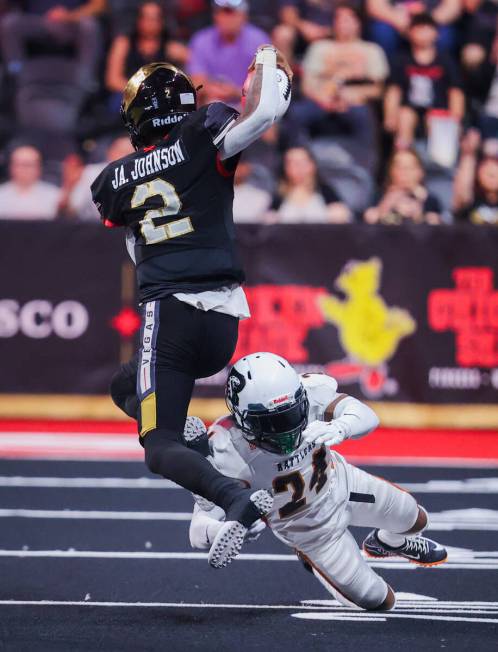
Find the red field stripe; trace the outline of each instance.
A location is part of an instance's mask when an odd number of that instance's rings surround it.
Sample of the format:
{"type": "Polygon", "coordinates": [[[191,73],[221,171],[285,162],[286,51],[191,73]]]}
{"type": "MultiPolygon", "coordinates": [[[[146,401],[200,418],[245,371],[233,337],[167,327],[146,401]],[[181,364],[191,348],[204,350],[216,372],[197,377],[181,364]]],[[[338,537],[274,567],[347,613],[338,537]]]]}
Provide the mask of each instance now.
{"type": "Polygon", "coordinates": [[[104,433],[109,434],[116,433],[120,434],[127,433],[137,434],[136,422],[130,419],[126,421],[83,421],[63,420],[59,421],[39,420],[0,420],[0,432],[62,432],[85,433],[104,433]]]}
{"type": "Polygon", "coordinates": [[[374,433],[359,440],[350,440],[341,445],[338,449],[341,454],[365,457],[395,457],[418,458],[463,458],[498,459],[498,431],[464,430],[428,430],[386,429],[380,428],[374,433]]]}
{"type": "Polygon", "coordinates": [[[81,450],[66,448],[43,450],[45,449],[37,447],[35,448],[10,448],[4,451],[0,447],[0,458],[7,459],[42,459],[81,460],[137,461],[143,461],[144,455],[141,449],[136,452],[131,451],[99,450],[85,449],[81,450]]]}
{"type": "MultiPolygon", "coordinates": [[[[498,461],[498,431],[432,429],[428,430],[390,429],[380,428],[374,433],[359,440],[345,442],[337,449],[346,456],[357,459],[390,458],[409,460],[436,459],[446,460],[468,459],[498,461]]],[[[138,447],[136,452],[119,450],[119,444],[114,451],[94,448],[93,442],[103,435],[116,443],[122,437],[123,443],[137,437],[135,424],[132,420],[128,422],[60,421],[0,420],[0,456],[14,456],[24,451],[24,455],[42,457],[44,453],[60,456],[79,453],[79,444],[74,440],[79,436],[86,436],[87,444],[81,452],[83,457],[88,456],[124,458],[144,455],[138,447]],[[11,441],[9,445],[1,440],[1,433],[25,433],[35,437],[40,443],[32,441],[30,446],[23,447],[21,443],[17,445],[11,441]],[[44,435],[62,433],[61,442],[56,446],[44,445],[44,435]]]]}

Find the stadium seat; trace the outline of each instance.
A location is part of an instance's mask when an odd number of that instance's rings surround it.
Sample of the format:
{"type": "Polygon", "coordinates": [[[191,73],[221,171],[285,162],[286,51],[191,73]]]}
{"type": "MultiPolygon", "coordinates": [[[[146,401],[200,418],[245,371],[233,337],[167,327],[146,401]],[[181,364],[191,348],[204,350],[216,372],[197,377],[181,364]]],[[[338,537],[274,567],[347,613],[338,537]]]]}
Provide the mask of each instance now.
{"type": "Polygon", "coordinates": [[[77,66],[76,61],[58,57],[45,57],[31,60],[26,63],[19,77],[15,104],[18,123],[21,128],[48,130],[54,132],[70,133],[75,130],[78,116],[85,94],[75,83],[77,72],[77,66]]]}

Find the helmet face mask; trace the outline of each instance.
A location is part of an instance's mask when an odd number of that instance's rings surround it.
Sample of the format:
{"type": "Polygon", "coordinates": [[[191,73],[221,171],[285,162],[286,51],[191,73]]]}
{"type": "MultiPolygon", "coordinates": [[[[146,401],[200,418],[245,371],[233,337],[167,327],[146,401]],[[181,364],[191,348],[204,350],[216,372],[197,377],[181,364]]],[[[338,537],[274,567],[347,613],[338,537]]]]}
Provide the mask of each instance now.
{"type": "Polygon", "coordinates": [[[156,140],[164,136],[190,113],[196,110],[197,102],[196,90],[191,79],[179,69],[165,62],[158,62],[144,65],[130,78],[125,89],[120,114],[129,132],[131,141],[135,149],[151,144],[156,140]]]}
{"type": "Polygon", "coordinates": [[[241,419],[240,427],[246,439],[255,445],[269,452],[277,454],[290,454],[300,446],[303,431],[307,427],[309,405],[305,390],[301,388],[293,403],[270,410],[260,409],[264,406],[252,406],[246,411],[240,415],[241,419]]]}
{"type": "Polygon", "coordinates": [[[309,405],[307,396],[298,376],[286,360],[272,354],[265,353],[248,356],[237,363],[232,369],[227,380],[226,393],[226,401],[237,425],[243,433],[244,438],[252,444],[274,454],[289,455],[301,445],[302,433],[307,426],[309,405]],[[280,392],[279,398],[275,398],[276,392],[280,392]]]}

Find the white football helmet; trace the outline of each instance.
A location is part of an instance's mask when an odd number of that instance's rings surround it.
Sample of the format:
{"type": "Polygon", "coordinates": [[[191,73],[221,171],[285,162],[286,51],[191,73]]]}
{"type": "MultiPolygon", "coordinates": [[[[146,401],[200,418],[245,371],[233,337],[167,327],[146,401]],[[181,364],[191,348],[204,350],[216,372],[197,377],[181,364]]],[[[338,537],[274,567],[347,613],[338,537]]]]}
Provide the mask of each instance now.
{"type": "Polygon", "coordinates": [[[237,424],[248,441],[270,452],[280,454],[290,454],[300,445],[302,434],[307,425],[309,404],[305,390],[296,371],[285,359],[272,353],[262,352],[252,354],[241,359],[234,365],[229,374],[226,387],[226,399],[227,405],[237,424]]]}

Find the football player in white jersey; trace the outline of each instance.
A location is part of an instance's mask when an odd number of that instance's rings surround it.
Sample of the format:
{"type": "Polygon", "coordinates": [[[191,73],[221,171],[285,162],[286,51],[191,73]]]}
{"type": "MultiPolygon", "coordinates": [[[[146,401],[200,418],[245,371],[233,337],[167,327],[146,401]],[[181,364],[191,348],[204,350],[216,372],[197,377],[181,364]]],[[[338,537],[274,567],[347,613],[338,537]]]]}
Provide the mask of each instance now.
{"type": "MultiPolygon", "coordinates": [[[[272,486],[274,505],[265,520],[277,538],[295,550],[306,567],[335,598],[344,604],[371,610],[388,610],[394,607],[395,593],[366,562],[348,529],[350,525],[375,527],[362,544],[365,552],[374,557],[400,556],[421,565],[439,564],[446,560],[447,552],[441,545],[419,534],[428,524],[427,513],[409,493],[390,483],[356,468],[331,448],[347,439],[363,437],[378,426],[378,418],[370,408],[356,399],[337,392],[337,382],[331,377],[320,374],[305,374],[300,377],[285,359],[270,353],[256,353],[238,360],[228,376],[226,396],[231,415],[218,419],[209,430],[210,460],[221,473],[240,480],[248,486],[272,486]]],[[[226,566],[237,553],[244,538],[251,538],[265,527],[261,521],[248,530],[235,520],[226,522],[223,510],[201,499],[196,502],[190,527],[190,544],[198,549],[225,550],[224,554],[210,552],[210,564],[216,567],[226,566]],[[240,539],[237,550],[231,551],[225,546],[212,545],[229,535],[232,540],[240,539]]]]}

